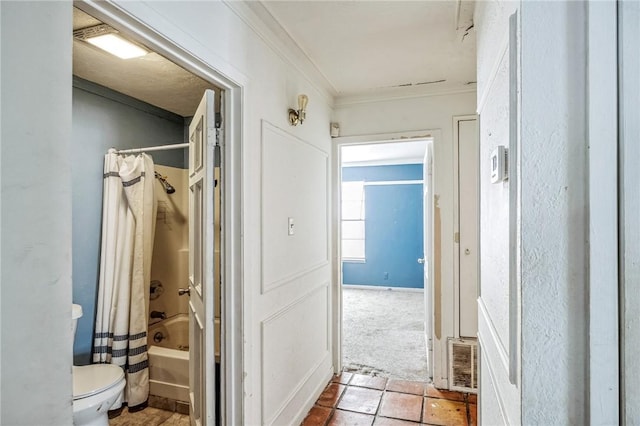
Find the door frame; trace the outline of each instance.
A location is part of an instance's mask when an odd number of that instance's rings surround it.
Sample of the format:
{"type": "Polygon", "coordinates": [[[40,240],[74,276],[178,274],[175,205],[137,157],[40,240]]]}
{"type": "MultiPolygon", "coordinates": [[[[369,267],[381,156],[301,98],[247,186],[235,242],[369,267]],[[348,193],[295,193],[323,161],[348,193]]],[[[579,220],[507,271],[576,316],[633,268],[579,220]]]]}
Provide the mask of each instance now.
{"type": "Polygon", "coordinates": [[[341,245],[341,213],[340,209],[341,203],[341,183],[342,179],[341,166],[341,150],[342,146],[369,145],[384,143],[416,141],[430,139],[433,146],[441,140],[441,129],[426,129],[424,130],[351,136],[333,138],[331,177],[332,181],[331,216],[331,253],[332,263],[331,310],[332,350],[334,373],[339,374],[342,369],[342,278],[341,245]]]}
{"type": "MultiPolygon", "coordinates": [[[[242,250],[241,230],[242,222],[241,208],[242,190],[242,137],[243,119],[242,114],[243,90],[246,85],[246,78],[240,74],[234,81],[220,69],[227,69],[229,74],[234,71],[227,63],[221,63],[214,66],[201,60],[182,47],[142,22],[134,16],[111,2],[91,0],[74,1],[74,6],[122,32],[132,39],[146,45],[152,50],[197,76],[224,90],[223,101],[224,106],[222,148],[223,173],[222,214],[223,224],[221,246],[221,310],[222,323],[221,332],[221,361],[220,410],[221,424],[243,424],[243,381],[242,376],[243,366],[242,345],[244,301],[243,297],[242,250]]],[[[213,297],[213,292],[209,292],[209,297],[213,297]]],[[[214,244],[213,240],[205,243],[214,244]]]]}

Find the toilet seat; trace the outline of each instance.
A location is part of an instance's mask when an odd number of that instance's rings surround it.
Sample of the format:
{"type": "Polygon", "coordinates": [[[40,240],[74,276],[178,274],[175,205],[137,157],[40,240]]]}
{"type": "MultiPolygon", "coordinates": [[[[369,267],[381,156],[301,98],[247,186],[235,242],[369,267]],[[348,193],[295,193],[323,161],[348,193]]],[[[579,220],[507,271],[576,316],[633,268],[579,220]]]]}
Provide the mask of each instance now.
{"type": "Polygon", "coordinates": [[[73,399],[77,400],[90,397],[103,392],[119,384],[124,378],[124,373],[122,368],[116,365],[110,364],[95,364],[84,366],[73,366],[73,399]]]}

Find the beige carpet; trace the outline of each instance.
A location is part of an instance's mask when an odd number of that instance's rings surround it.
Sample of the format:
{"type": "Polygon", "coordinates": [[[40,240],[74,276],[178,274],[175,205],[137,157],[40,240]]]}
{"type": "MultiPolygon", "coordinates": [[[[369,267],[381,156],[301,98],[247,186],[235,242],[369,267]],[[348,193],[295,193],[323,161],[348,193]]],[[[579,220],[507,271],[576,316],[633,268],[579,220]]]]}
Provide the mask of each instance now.
{"type": "Polygon", "coordinates": [[[424,334],[424,308],[423,293],[389,290],[365,290],[345,288],[343,294],[343,367],[347,371],[411,380],[428,381],[426,353],[424,334]]]}

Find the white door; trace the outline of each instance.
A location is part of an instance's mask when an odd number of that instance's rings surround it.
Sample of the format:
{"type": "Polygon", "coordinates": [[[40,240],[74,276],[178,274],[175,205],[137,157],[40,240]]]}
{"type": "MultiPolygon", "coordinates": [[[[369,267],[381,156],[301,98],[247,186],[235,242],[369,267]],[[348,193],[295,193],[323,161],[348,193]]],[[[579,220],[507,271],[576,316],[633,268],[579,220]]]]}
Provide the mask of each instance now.
{"type": "Polygon", "coordinates": [[[423,163],[423,258],[418,261],[423,263],[424,289],[425,321],[425,337],[427,356],[427,369],[429,378],[433,378],[433,285],[433,227],[433,178],[432,155],[432,143],[428,142],[423,163]]]}
{"type": "Polygon", "coordinates": [[[214,105],[214,91],[207,90],[196,111],[189,127],[189,249],[189,283],[190,297],[189,304],[190,360],[189,385],[190,389],[191,423],[195,425],[213,425],[216,417],[214,401],[215,401],[214,310],[213,302],[217,296],[213,294],[214,290],[214,189],[214,150],[216,139],[214,105]]]}
{"type": "Polygon", "coordinates": [[[460,296],[459,309],[459,337],[476,337],[478,328],[477,318],[478,276],[478,199],[478,162],[479,154],[477,132],[477,119],[458,121],[458,167],[459,227],[459,292],[460,296]]]}

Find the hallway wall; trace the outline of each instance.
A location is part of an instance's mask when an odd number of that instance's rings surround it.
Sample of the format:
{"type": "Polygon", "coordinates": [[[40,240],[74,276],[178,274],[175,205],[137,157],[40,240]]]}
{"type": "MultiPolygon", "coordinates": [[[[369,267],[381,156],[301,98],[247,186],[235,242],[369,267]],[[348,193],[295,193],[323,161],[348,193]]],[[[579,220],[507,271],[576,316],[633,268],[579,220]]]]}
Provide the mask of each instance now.
{"type": "Polygon", "coordinates": [[[72,251],[71,182],[71,100],[72,2],[0,2],[1,80],[0,197],[1,262],[0,349],[0,425],[72,424],[72,410],[71,255],[72,251]]]}

